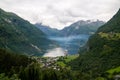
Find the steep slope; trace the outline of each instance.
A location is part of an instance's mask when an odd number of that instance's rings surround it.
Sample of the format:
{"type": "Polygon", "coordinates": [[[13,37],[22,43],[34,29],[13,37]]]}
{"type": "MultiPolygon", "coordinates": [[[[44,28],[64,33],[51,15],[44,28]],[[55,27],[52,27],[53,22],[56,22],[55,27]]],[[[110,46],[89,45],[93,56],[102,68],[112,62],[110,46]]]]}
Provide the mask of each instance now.
{"type": "Polygon", "coordinates": [[[44,33],[38,29],[33,25],[28,22],[29,21],[23,20],[23,19],[19,17],[15,14],[8,12],[6,12],[1,9],[0,10],[0,48],[8,49],[9,50],[14,52],[34,55],[42,55],[45,51],[46,49],[50,48],[50,46],[52,47],[53,42],[47,39],[44,33]]]}
{"type": "MultiPolygon", "coordinates": [[[[86,73],[93,77],[93,78],[100,77],[110,78],[110,80],[114,80],[113,79],[116,74],[120,74],[120,72],[113,72],[113,76],[109,77],[107,75],[109,74],[105,74],[109,69],[113,69],[113,70],[120,66],[120,9],[114,17],[113,15],[113,18],[104,25],[98,29],[98,31],[92,36],[90,38],[87,44],[87,49],[85,50],[88,50],[83,53],[85,54],[81,54],[79,58],[72,62],[71,61],[71,65],[75,70],[79,70],[83,73],[86,73]]],[[[108,78],[107,80],[109,80],[108,78]]]]}
{"type": "Polygon", "coordinates": [[[45,33],[47,36],[60,36],[61,35],[59,31],[60,30],[58,30],[54,28],[50,28],[49,26],[45,26],[39,23],[36,23],[35,26],[45,33]]]}
{"type": "Polygon", "coordinates": [[[58,29],[51,28],[47,26],[43,26],[42,24],[36,23],[35,26],[41,30],[47,35],[49,39],[56,41],[56,43],[58,43],[62,48],[67,50],[69,54],[74,54],[78,53],[79,48],[83,46],[83,44],[84,46],[86,42],[91,34],[95,33],[95,32],[99,26],[104,24],[104,22],[102,21],[98,21],[100,20],[94,21],[89,20],[85,21],[82,20],[78,21],[69,26],[64,28],[65,29],[60,30],[56,30],[58,29]]]}
{"type": "Polygon", "coordinates": [[[73,35],[86,34],[91,34],[95,33],[95,32],[100,26],[104,24],[104,22],[102,21],[98,21],[100,20],[94,21],[89,20],[85,21],[81,20],[79,21],[78,21],[74,23],[67,27],[65,27],[62,31],[61,29],[61,33],[65,33],[62,35],[68,36],[73,35]]]}
{"type": "MultiPolygon", "coordinates": [[[[20,55],[13,53],[10,52],[6,50],[2,49],[0,49],[0,74],[3,73],[5,73],[9,75],[13,74],[13,72],[14,70],[14,73],[18,73],[20,69],[21,65],[22,67],[23,68],[27,67],[27,65],[29,65],[33,60],[24,55],[20,55]]],[[[7,79],[6,79],[4,80],[9,80],[7,79]]],[[[2,79],[0,78],[2,80],[4,79],[2,79]]]]}

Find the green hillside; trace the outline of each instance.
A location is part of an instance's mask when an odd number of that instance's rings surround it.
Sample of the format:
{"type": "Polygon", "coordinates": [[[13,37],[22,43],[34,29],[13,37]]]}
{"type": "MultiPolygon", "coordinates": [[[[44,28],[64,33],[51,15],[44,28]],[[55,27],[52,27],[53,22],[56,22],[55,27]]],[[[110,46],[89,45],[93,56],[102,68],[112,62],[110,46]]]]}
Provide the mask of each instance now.
{"type": "Polygon", "coordinates": [[[55,44],[53,42],[47,39],[43,32],[38,29],[33,25],[28,22],[29,21],[24,20],[15,14],[14,13],[6,12],[1,9],[0,10],[0,48],[7,49],[14,52],[27,54],[36,55],[42,55],[46,50],[46,49],[54,47],[55,46],[51,44],[55,44]]]}
{"type": "Polygon", "coordinates": [[[120,66],[120,10],[119,10],[116,15],[112,16],[114,17],[104,25],[98,29],[98,30],[93,36],[92,35],[88,41],[87,45],[87,49],[85,50],[83,54],[80,54],[80,57],[77,59],[71,62],[70,65],[72,66],[73,70],[78,70],[82,73],[87,74],[83,76],[85,77],[86,75],[90,75],[88,76],[87,77],[92,79],[92,80],[96,79],[94,80],[104,80],[106,79],[102,79],[105,78],[108,80],[112,80],[110,79],[114,80],[113,79],[115,75],[119,75],[120,73],[120,72],[116,72],[112,77],[108,77],[108,74],[110,74],[105,72],[112,69],[114,69],[120,66]],[[103,78],[101,78],[102,76],[103,78]]]}
{"type": "MultiPolygon", "coordinates": [[[[14,73],[18,73],[20,69],[20,67],[23,68],[28,67],[26,66],[32,62],[32,59],[31,59],[24,55],[19,55],[3,49],[0,49],[0,75],[2,73],[6,73],[8,75],[12,75],[14,73]]],[[[1,77],[0,79],[1,80],[1,77]]]]}

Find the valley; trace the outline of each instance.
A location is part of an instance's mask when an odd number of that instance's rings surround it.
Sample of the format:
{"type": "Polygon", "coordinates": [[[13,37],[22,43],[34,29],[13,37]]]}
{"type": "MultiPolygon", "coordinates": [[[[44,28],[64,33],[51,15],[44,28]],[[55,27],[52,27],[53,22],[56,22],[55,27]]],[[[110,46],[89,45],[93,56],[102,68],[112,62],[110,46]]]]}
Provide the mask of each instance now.
{"type": "Polygon", "coordinates": [[[90,36],[92,35],[96,32],[98,28],[104,24],[105,24],[105,22],[98,20],[93,21],[91,20],[79,20],[68,26],[67,26],[64,28],[60,30],[53,28],[52,28],[49,26],[42,25],[41,23],[36,23],[35,26],[46,34],[48,39],[49,39],[56,42],[59,46],[61,48],[66,51],[67,51],[68,54],[78,54],[79,50],[83,47],[84,47],[90,36]]]}
{"type": "Polygon", "coordinates": [[[36,60],[40,65],[41,68],[47,68],[51,69],[60,70],[61,68],[65,68],[69,69],[71,67],[67,65],[70,61],[75,60],[77,58],[78,58],[79,55],[77,54],[74,55],[70,55],[55,57],[41,57],[35,56],[31,57],[31,58],[36,60]]]}
{"type": "Polygon", "coordinates": [[[84,46],[86,43],[90,35],[85,34],[87,35],[83,34],[80,34],[82,35],[78,35],[70,36],[61,37],[51,36],[47,38],[51,40],[52,40],[58,43],[60,47],[64,49],[65,50],[67,50],[68,54],[77,54],[79,50],[79,48],[84,46]]]}
{"type": "Polygon", "coordinates": [[[105,23],[105,22],[98,20],[93,21],[91,20],[79,20],[65,27],[61,30],[60,30],[46,26],[41,23],[37,23],[33,24],[19,16],[13,13],[4,11],[5,10],[0,9],[0,80],[119,80],[120,78],[120,8],[118,11],[109,21],[105,23]]]}

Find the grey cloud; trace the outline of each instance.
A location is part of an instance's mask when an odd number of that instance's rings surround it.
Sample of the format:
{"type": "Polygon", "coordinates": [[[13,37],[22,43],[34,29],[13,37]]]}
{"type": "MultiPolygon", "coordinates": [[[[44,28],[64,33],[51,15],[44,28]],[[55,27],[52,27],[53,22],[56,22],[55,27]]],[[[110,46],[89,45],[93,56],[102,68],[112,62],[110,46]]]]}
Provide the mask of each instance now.
{"type": "Polygon", "coordinates": [[[45,25],[49,25],[49,26],[61,29],[62,28],[78,20],[83,19],[98,19],[106,21],[110,19],[117,11],[120,7],[120,1],[118,0],[33,0],[1,0],[0,3],[0,8],[2,8],[8,11],[13,12],[17,14],[23,18],[26,19],[32,23],[41,22],[45,25]]]}

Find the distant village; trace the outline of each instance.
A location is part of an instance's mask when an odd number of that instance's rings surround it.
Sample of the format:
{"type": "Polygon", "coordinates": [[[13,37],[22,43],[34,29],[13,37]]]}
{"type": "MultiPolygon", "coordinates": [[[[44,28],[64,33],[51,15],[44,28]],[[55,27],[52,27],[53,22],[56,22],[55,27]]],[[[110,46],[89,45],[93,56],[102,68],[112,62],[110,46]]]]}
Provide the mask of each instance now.
{"type": "Polygon", "coordinates": [[[68,56],[68,52],[66,50],[64,53],[64,56],[52,57],[39,57],[33,56],[32,59],[35,59],[41,66],[39,67],[44,68],[51,68],[56,70],[60,70],[61,68],[62,67],[55,63],[58,61],[58,60],[63,58],[64,57],[68,56]]]}

